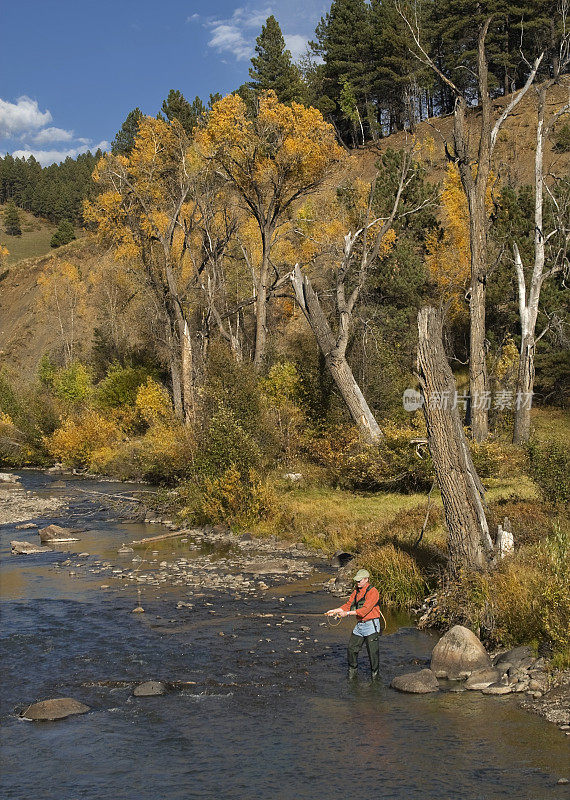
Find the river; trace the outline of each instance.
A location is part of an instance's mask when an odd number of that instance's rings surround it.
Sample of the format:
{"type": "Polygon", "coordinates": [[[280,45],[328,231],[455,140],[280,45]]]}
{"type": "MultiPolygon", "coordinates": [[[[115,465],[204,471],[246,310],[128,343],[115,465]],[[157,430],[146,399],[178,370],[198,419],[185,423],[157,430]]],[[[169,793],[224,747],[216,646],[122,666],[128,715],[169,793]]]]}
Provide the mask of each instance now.
{"type": "MultiPolygon", "coordinates": [[[[125,486],[64,479],[65,487],[53,488],[54,479],[39,472],[21,472],[23,487],[40,495],[66,498],[69,507],[41,523],[83,528],[78,541],[41,555],[11,556],[10,539],[37,541],[37,532],[0,525],[2,641],[1,708],[3,772],[0,783],[4,800],[194,800],[247,800],[256,796],[278,800],[341,800],[358,795],[389,800],[490,800],[513,797],[528,800],[568,797],[567,787],[555,784],[566,769],[568,741],[555,726],[520,710],[514,697],[488,697],[476,692],[402,695],[388,687],[392,676],[426,666],[437,636],[415,630],[406,616],[391,616],[381,643],[381,683],[370,683],[362,650],[360,679],[349,684],[345,674],[345,648],[351,626],[328,627],[317,614],[339,602],[322,589],[323,575],[318,569],[307,579],[271,586],[267,591],[243,596],[204,587],[193,593],[183,586],[145,586],[140,592],[101,569],[100,561],[117,564],[120,544],[166,530],[159,525],[129,524],[110,518],[113,513],[77,489],[125,490],[125,486]],[[92,707],[89,713],[54,722],[31,723],[18,715],[32,701],[68,695],[92,707]],[[137,698],[131,694],[137,681],[165,680],[172,688],[164,697],[137,698]],[[131,613],[140,600],[146,613],[131,613]],[[193,607],[177,607],[179,601],[191,601],[193,607]]],[[[178,559],[185,545],[162,542],[157,559],[178,559]]],[[[186,555],[189,561],[199,553],[190,540],[186,555]]]]}

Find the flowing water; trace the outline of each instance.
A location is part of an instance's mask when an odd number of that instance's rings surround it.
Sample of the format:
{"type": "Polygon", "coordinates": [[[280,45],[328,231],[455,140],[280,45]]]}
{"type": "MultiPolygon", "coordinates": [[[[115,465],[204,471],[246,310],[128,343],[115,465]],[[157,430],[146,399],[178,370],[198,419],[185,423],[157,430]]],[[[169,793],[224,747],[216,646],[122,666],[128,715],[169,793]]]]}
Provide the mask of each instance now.
{"type": "MultiPolygon", "coordinates": [[[[508,797],[529,800],[568,797],[567,787],[555,783],[567,771],[568,741],[555,726],[519,710],[514,697],[488,697],[475,692],[402,695],[388,688],[392,676],[424,667],[437,638],[414,629],[405,617],[390,617],[381,645],[381,684],[370,684],[363,649],[359,681],[348,683],[345,676],[345,648],[351,626],[346,620],[338,628],[323,626],[323,617],[296,615],[321,612],[338,602],[322,590],[322,573],[307,581],[276,586],[258,596],[237,599],[228,592],[209,591],[207,586],[190,597],[187,587],[146,586],[140,591],[145,614],[130,613],[139,601],[136,589],[108,576],[112,571],[94,574],[96,560],[118,564],[134,555],[117,556],[120,544],[165,530],[159,526],[121,523],[77,488],[114,492],[118,486],[66,480],[65,488],[53,489],[51,477],[25,471],[22,485],[38,493],[66,497],[70,506],[48,522],[83,528],[78,541],[42,555],[10,556],[10,539],[37,541],[37,533],[0,525],[2,566],[2,798],[13,800],[165,800],[274,798],[278,800],[342,800],[357,795],[398,800],[489,800],[508,797]],[[19,712],[32,701],[71,695],[91,707],[90,713],[54,722],[33,723],[19,719],[19,712]],[[171,690],[163,697],[133,698],[134,684],[151,678],[168,682],[171,690]],[[176,608],[178,600],[191,601],[195,608],[176,608]]],[[[156,544],[159,560],[179,557],[185,546],[178,540],[156,544]]]]}

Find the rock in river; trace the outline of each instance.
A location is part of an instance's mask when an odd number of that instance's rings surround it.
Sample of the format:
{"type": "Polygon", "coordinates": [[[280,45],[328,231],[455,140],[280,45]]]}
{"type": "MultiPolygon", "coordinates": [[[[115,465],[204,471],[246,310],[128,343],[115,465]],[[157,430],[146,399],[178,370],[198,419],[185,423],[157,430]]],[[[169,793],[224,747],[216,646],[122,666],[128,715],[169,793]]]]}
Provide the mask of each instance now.
{"type": "Polygon", "coordinates": [[[483,669],[474,671],[465,683],[465,688],[472,690],[481,690],[486,688],[492,684],[499,682],[501,675],[498,669],[491,668],[489,669],[483,669]]]}
{"type": "Polygon", "coordinates": [[[166,687],[163,682],[150,680],[142,683],[136,686],[133,692],[134,696],[141,696],[141,697],[162,695],[166,693],[166,687]]]}
{"type": "Polygon", "coordinates": [[[437,677],[455,679],[467,678],[473,672],[477,670],[491,668],[491,661],[482,643],[472,631],[460,625],[454,625],[439,641],[432,652],[431,667],[437,677]]]}
{"type": "Polygon", "coordinates": [[[42,553],[46,551],[29,542],[23,541],[18,541],[14,540],[10,542],[13,554],[31,554],[42,553]]]}
{"type": "Polygon", "coordinates": [[[417,672],[395,677],[391,682],[391,687],[401,692],[416,693],[429,693],[439,691],[439,685],[435,674],[429,669],[424,669],[417,672]]]}
{"type": "Polygon", "coordinates": [[[76,541],[76,539],[73,535],[75,531],[53,524],[39,530],[40,540],[45,543],[55,541],[76,541]]]}
{"type": "Polygon", "coordinates": [[[22,712],[21,716],[26,719],[36,721],[61,719],[71,715],[86,713],[90,708],[84,704],[71,698],[57,698],[38,702],[31,705],[22,712]]]}

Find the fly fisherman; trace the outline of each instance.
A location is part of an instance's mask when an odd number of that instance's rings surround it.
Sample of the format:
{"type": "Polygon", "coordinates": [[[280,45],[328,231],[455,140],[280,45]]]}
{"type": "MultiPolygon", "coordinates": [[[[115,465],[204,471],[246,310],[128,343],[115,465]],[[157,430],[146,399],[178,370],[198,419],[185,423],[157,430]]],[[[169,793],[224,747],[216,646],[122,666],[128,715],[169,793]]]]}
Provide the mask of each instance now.
{"type": "Polygon", "coordinates": [[[360,569],[354,577],[355,587],[346,603],[339,607],[326,612],[326,616],[355,616],[356,624],[352,632],[348,645],[348,678],[357,678],[358,655],[365,642],[370,662],[372,679],[377,681],[379,674],[379,638],[381,631],[379,599],[379,591],[369,583],[370,575],[368,571],[360,569]]]}

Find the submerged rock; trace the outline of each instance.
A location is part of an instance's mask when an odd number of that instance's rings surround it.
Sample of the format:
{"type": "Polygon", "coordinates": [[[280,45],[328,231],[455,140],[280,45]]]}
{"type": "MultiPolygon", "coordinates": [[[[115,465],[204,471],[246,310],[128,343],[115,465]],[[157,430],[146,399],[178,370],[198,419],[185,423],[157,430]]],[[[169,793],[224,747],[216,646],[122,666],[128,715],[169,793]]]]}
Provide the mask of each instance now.
{"type": "Polygon", "coordinates": [[[432,653],[431,668],[438,678],[460,679],[468,677],[476,670],[492,668],[491,661],[482,643],[472,631],[460,625],[455,625],[439,640],[432,653]]]}
{"type": "Polygon", "coordinates": [[[481,690],[483,694],[496,695],[502,695],[511,693],[513,690],[513,686],[504,684],[497,682],[490,685],[481,690]]]}
{"type": "Polygon", "coordinates": [[[142,697],[153,696],[157,696],[165,694],[167,690],[165,684],[159,681],[150,680],[142,683],[135,687],[132,695],[142,697]]]}
{"type": "Polygon", "coordinates": [[[439,691],[439,686],[437,678],[434,672],[429,669],[424,669],[417,672],[407,674],[393,678],[391,682],[391,687],[401,692],[414,693],[429,693],[439,691]]]}
{"type": "Polygon", "coordinates": [[[90,710],[90,707],[72,698],[56,698],[34,703],[22,712],[21,716],[26,719],[37,721],[62,719],[71,715],[82,714],[90,710]]]}
{"type": "Polygon", "coordinates": [[[46,552],[46,551],[29,542],[12,540],[10,543],[12,550],[12,554],[33,554],[42,553],[46,552]]]}

